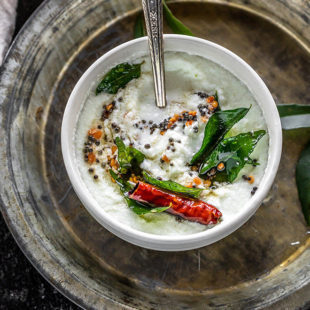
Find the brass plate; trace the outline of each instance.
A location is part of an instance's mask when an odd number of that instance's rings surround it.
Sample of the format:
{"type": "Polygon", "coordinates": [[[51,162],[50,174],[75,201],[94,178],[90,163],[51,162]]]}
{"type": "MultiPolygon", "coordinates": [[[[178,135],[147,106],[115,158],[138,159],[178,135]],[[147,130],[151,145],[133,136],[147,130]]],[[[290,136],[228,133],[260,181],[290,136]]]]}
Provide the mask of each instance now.
{"type": "MultiPolygon", "coordinates": [[[[14,236],[26,255],[46,278],[70,299],[88,309],[195,309],[217,308],[256,309],[276,305],[280,308],[308,307],[310,298],[310,233],[305,224],[298,199],[294,178],[294,169],[299,153],[310,138],[310,130],[284,133],[283,154],[279,171],[271,192],[258,211],[244,226],[228,237],[210,246],[197,250],[174,253],[165,253],[143,249],[129,244],[106,231],[88,214],[75,195],[65,171],[60,148],[60,128],[64,109],[69,95],[80,76],[98,57],[115,46],[132,38],[133,23],[140,9],[138,0],[105,0],[73,1],[50,0],[45,2],[25,26],[14,43],[2,68],[0,93],[1,113],[0,125],[4,138],[0,143],[1,195],[1,210],[14,236]]],[[[217,1],[180,1],[171,5],[172,9],[198,36],[219,43],[239,55],[259,73],[278,102],[295,102],[307,104],[310,100],[310,67],[309,38],[305,29],[308,24],[310,12],[306,3],[294,4],[283,1],[217,1]]]]}

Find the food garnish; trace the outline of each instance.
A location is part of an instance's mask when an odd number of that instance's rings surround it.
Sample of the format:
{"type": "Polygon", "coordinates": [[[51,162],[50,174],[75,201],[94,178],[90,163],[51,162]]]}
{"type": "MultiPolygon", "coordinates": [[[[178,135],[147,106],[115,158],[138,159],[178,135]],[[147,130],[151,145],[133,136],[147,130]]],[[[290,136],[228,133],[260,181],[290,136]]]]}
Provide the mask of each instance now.
{"type": "Polygon", "coordinates": [[[97,140],[99,140],[100,139],[102,135],[102,131],[98,129],[94,128],[90,129],[88,132],[88,136],[90,136],[97,140]]]}
{"type": "Polygon", "coordinates": [[[253,132],[243,133],[236,136],[225,139],[219,143],[209,156],[205,158],[205,160],[201,166],[199,172],[201,175],[205,174],[210,170],[215,167],[222,166],[222,164],[225,168],[219,171],[216,176],[216,180],[221,181],[229,182],[233,182],[236,178],[241,169],[250,161],[249,157],[258,142],[265,134],[265,130],[261,130],[253,132]]]}
{"type": "Polygon", "coordinates": [[[118,149],[118,160],[120,167],[120,173],[122,174],[126,174],[129,170],[135,172],[139,171],[140,167],[140,165],[143,161],[145,157],[145,155],[141,152],[133,147],[129,146],[126,146],[122,140],[118,137],[115,139],[115,143],[118,149]]]}
{"type": "Polygon", "coordinates": [[[109,171],[111,176],[115,182],[119,185],[121,193],[122,193],[125,200],[128,206],[132,211],[138,215],[143,215],[149,213],[159,213],[164,211],[168,209],[170,207],[159,207],[151,208],[148,206],[135,200],[129,198],[127,194],[130,191],[135,187],[131,185],[131,184],[123,179],[111,169],[109,171]]]}
{"type": "Polygon", "coordinates": [[[165,211],[183,218],[190,221],[198,222],[205,225],[214,224],[218,223],[219,219],[221,218],[222,214],[218,209],[211,205],[201,200],[186,197],[174,194],[175,193],[168,192],[158,188],[153,185],[142,182],[139,182],[134,189],[130,192],[128,197],[133,200],[153,206],[163,207],[170,206],[165,211]]]}
{"type": "Polygon", "coordinates": [[[107,73],[99,84],[96,89],[96,95],[102,92],[112,94],[116,94],[120,88],[123,88],[132,80],[140,77],[141,73],[141,67],[142,63],[138,64],[121,63],[113,68],[107,73]]]}
{"type": "Polygon", "coordinates": [[[144,180],[148,183],[156,186],[163,189],[168,190],[175,193],[184,195],[189,196],[194,198],[198,198],[203,189],[197,188],[189,188],[178,183],[170,180],[159,180],[150,176],[147,172],[143,171],[143,176],[144,180]]]}
{"type": "Polygon", "coordinates": [[[234,124],[241,120],[247,113],[249,110],[249,108],[239,108],[232,110],[218,111],[213,114],[208,121],[205,128],[204,136],[201,147],[191,160],[190,164],[193,165],[202,161],[210,154],[217,145],[224,137],[228,131],[232,128],[234,124]]]}

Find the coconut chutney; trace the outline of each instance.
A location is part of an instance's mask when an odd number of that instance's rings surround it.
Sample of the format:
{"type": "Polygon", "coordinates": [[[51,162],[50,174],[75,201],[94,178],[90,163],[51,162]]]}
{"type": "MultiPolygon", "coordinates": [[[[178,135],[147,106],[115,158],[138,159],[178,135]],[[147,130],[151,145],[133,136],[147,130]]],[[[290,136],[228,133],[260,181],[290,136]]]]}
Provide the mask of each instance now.
{"type": "MultiPolygon", "coordinates": [[[[220,65],[202,57],[179,52],[165,52],[165,66],[167,101],[167,107],[163,109],[157,108],[154,101],[153,78],[149,57],[128,58],[127,63],[142,63],[140,77],[132,80],[115,94],[101,93],[96,95],[96,87],[106,72],[102,72],[85,97],[84,104],[80,112],[74,134],[75,150],[75,160],[86,188],[108,215],[125,225],[144,232],[163,235],[186,235],[196,233],[213,227],[180,219],[165,212],[140,216],[134,213],[127,205],[118,187],[108,172],[111,167],[117,170],[117,148],[114,142],[116,137],[120,137],[126,145],[134,147],[145,155],[141,168],[157,178],[174,181],[186,186],[204,189],[198,198],[211,204],[222,212],[222,222],[231,219],[238,214],[255,193],[264,174],[268,156],[268,133],[261,138],[250,157],[260,165],[246,164],[232,183],[211,182],[200,177],[197,167],[188,165],[192,157],[199,149],[203,140],[205,126],[217,107],[215,102],[219,103],[221,110],[251,107],[246,116],[233,126],[226,136],[235,136],[241,133],[267,129],[262,111],[248,88],[235,76],[220,65]],[[218,97],[218,102],[214,99],[215,93],[218,97]],[[93,130],[93,134],[89,135],[89,130],[93,130]],[[97,131],[102,133],[96,137],[97,131]]],[[[130,181],[138,181],[133,175],[130,181]]]]}

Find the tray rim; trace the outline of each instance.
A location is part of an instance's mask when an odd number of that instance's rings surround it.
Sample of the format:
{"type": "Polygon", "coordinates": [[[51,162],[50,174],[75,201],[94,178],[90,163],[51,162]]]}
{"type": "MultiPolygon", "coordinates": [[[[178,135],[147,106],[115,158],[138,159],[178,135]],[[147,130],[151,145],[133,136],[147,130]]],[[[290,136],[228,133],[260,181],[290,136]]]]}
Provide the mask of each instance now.
{"type": "MultiPolygon", "coordinates": [[[[38,260],[31,250],[31,248],[36,248],[37,253],[42,251],[42,256],[49,252],[45,248],[41,247],[36,239],[33,235],[24,235],[19,232],[23,228],[14,226],[10,213],[7,209],[1,197],[0,198],[0,210],[7,226],[17,244],[27,258],[35,268],[53,287],[78,306],[85,308],[91,308],[77,294],[73,294],[69,288],[72,286],[73,282],[79,286],[84,286],[68,274],[69,278],[60,283],[51,272],[53,266],[60,267],[54,260],[48,262],[51,266],[47,268],[44,268],[45,265],[38,264],[38,260]]],[[[8,63],[19,43],[21,41],[25,40],[31,42],[32,38],[35,34],[31,33],[26,33],[27,29],[31,27],[32,23],[35,23],[39,16],[51,15],[51,8],[56,15],[51,18],[54,19],[62,12],[61,5],[66,9],[69,2],[71,1],[65,1],[55,0],[60,4],[48,6],[54,0],[44,0],[25,23],[14,39],[6,55],[0,71],[0,82],[2,79],[3,73],[7,70],[6,74],[14,74],[14,68],[7,68],[8,63]]],[[[294,37],[309,53],[310,51],[310,46],[304,42],[298,34],[282,24],[275,17],[275,20],[271,19],[270,16],[264,15],[261,11],[257,11],[251,8],[241,4],[228,2],[225,0],[205,0],[207,2],[233,7],[250,12],[252,14],[257,15],[264,19],[265,19],[279,27],[286,32],[294,37]]],[[[135,309],[110,298],[106,296],[100,296],[104,301],[106,306],[117,306],[128,309],[135,309]]],[[[274,301],[273,305],[292,295],[298,291],[295,291],[289,295],[284,295],[274,301]]],[[[178,2],[197,2],[200,0],[179,0],[178,2]]],[[[130,11],[131,15],[136,11],[140,10],[140,8],[130,11]]],[[[308,286],[310,290],[310,283],[305,286],[302,286],[303,289],[308,286]]],[[[117,16],[110,22],[112,23],[118,18],[117,16]]],[[[28,228],[27,222],[24,228],[28,228]]],[[[97,299],[98,299],[98,295],[94,295],[97,299]]],[[[6,167],[5,162],[2,166],[6,167]]],[[[64,269],[63,273],[67,273],[64,269]]],[[[4,89],[7,87],[0,87],[4,89]]]]}

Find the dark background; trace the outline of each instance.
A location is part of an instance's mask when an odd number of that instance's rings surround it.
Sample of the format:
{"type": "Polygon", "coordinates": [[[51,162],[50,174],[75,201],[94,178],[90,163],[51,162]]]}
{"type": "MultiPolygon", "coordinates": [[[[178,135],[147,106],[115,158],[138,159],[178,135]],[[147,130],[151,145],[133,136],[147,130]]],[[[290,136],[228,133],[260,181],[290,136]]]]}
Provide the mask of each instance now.
{"type": "MultiPolygon", "coordinates": [[[[41,276],[26,258],[17,245],[7,227],[1,214],[0,215],[0,309],[6,310],[33,309],[81,309],[64,297],[41,276]]],[[[17,11],[16,26],[14,38],[18,32],[26,21],[34,11],[43,1],[41,0],[19,0],[17,11]]]]}

